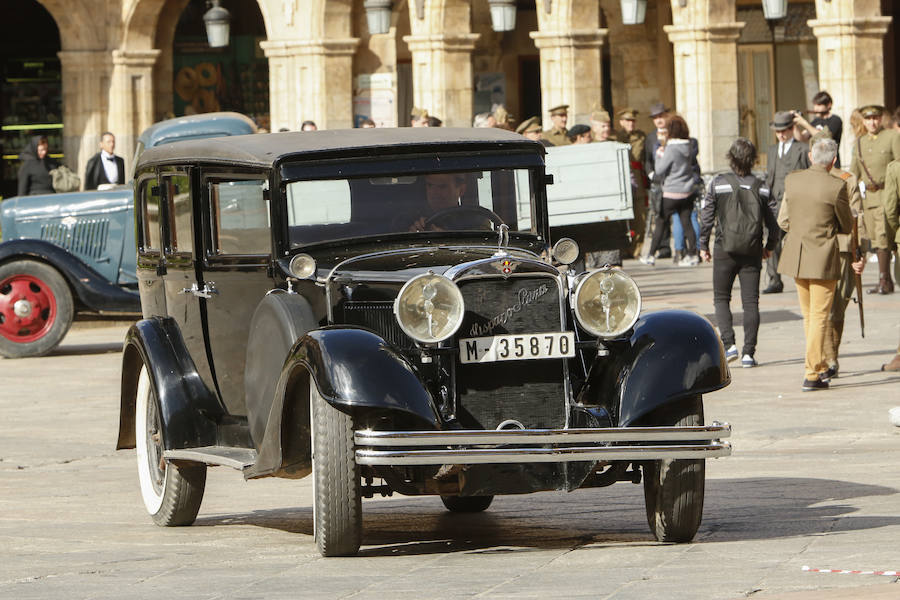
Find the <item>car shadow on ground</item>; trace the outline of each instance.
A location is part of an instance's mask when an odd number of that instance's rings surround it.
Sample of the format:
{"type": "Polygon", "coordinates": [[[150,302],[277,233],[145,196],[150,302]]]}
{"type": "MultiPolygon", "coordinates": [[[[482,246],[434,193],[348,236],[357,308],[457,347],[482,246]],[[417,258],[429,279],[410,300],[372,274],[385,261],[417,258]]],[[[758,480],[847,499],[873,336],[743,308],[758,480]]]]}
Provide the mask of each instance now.
{"type": "MultiPolygon", "coordinates": [[[[552,493],[499,497],[485,513],[448,513],[436,497],[364,500],[364,526],[362,556],[417,555],[456,552],[521,552],[530,550],[623,545],[657,545],[646,524],[643,497],[640,486],[617,485],[608,491],[583,490],[564,496],[552,493]],[[596,494],[596,503],[586,495],[596,494]]],[[[847,499],[896,495],[899,491],[889,487],[830,479],[765,477],[759,478],[707,480],[704,519],[694,542],[710,543],[770,539],[872,529],[900,524],[900,516],[852,516],[860,509],[847,499]]],[[[194,526],[250,525],[312,536],[312,507],[300,507],[201,517],[194,526]]]]}

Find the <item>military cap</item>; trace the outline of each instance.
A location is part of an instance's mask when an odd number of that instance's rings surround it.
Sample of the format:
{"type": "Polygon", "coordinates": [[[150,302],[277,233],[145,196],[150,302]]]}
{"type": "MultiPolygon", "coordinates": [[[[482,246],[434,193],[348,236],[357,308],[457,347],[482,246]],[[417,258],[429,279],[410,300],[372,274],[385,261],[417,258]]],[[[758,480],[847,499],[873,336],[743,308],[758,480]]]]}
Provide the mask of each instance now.
{"type": "Polygon", "coordinates": [[[542,129],[540,122],[538,117],[534,116],[524,121],[516,128],[516,133],[523,134],[535,131],[541,131],[542,129]]]}
{"type": "Polygon", "coordinates": [[[427,119],[429,115],[428,114],[428,110],[416,107],[413,107],[410,114],[410,117],[417,120],[422,119],[427,119]]]}
{"type": "Polygon", "coordinates": [[[658,102],[651,105],[649,112],[649,117],[653,118],[657,117],[665,113],[669,112],[669,108],[667,108],[664,103],[658,102]]]}
{"type": "Polygon", "coordinates": [[[590,132],[591,130],[589,126],[582,124],[575,124],[572,128],[568,130],[567,137],[571,140],[575,141],[579,136],[590,132]]]}
{"type": "Polygon", "coordinates": [[[638,111],[631,107],[627,107],[620,110],[617,114],[619,120],[636,120],[636,116],[638,113],[638,111]]]}
{"type": "Polygon", "coordinates": [[[794,126],[794,114],[790,111],[780,111],[775,113],[773,121],[770,122],[770,127],[775,130],[778,131],[789,129],[794,126]]]}
{"type": "Polygon", "coordinates": [[[863,117],[863,118],[881,116],[885,110],[883,106],[877,105],[867,105],[860,108],[860,111],[863,117]]]}
{"type": "Polygon", "coordinates": [[[560,115],[567,115],[567,111],[569,106],[570,105],[564,104],[549,108],[549,112],[551,116],[560,115]]]}
{"type": "Polygon", "coordinates": [[[592,121],[595,121],[609,123],[611,119],[609,113],[604,110],[597,110],[592,112],[590,117],[592,121]]]}

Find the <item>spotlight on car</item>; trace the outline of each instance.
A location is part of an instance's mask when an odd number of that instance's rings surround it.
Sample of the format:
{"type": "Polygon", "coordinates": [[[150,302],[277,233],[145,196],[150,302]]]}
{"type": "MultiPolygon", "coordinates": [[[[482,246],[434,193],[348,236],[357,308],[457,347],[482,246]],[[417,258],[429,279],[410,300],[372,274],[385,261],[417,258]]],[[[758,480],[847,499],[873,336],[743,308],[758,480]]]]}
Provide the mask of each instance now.
{"type": "Polygon", "coordinates": [[[619,337],[631,329],[639,318],[641,307],[641,296],[637,285],[633,279],[617,268],[604,268],[581,276],[576,284],[574,306],[576,317],[580,325],[591,334],[604,339],[619,337]]]}
{"type": "Polygon", "coordinates": [[[290,274],[298,279],[306,279],[312,277],[316,272],[316,263],[314,258],[307,254],[300,254],[293,256],[289,264],[290,274]]]}
{"type": "Polygon", "coordinates": [[[446,277],[429,272],[411,279],[402,288],[394,303],[394,312],[401,329],[414,340],[421,343],[432,344],[448,339],[458,330],[464,315],[464,303],[462,295],[456,284],[446,277]]]}

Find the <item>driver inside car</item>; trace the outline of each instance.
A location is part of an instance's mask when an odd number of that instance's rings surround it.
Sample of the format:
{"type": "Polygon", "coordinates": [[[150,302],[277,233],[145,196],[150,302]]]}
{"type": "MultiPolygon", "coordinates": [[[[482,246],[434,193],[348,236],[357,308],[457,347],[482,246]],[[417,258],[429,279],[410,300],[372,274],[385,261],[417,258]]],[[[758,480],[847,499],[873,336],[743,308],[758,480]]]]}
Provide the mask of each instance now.
{"type": "Polygon", "coordinates": [[[425,192],[426,205],[423,213],[415,219],[409,227],[409,231],[466,230],[493,230],[493,224],[490,218],[479,211],[477,207],[468,207],[461,204],[461,199],[467,190],[466,178],[465,174],[430,174],[425,176],[425,192]]]}

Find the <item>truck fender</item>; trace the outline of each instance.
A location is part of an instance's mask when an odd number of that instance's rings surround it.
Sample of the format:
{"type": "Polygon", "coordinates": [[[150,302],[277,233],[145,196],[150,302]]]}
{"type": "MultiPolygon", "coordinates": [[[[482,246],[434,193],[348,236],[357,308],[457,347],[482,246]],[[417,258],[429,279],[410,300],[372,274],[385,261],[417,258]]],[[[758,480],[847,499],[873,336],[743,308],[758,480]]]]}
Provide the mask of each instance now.
{"type": "Polygon", "coordinates": [[[139,375],[142,366],[146,368],[157,401],[162,423],[165,450],[217,445],[217,420],[225,413],[215,394],[205,385],[188,353],[176,322],[170,318],[153,317],[136,322],[127,333],[123,353],[119,430],[117,449],[133,448],[135,444],[135,404],[139,375]]]}
{"type": "Polygon", "coordinates": [[[439,411],[426,388],[419,379],[412,365],[380,336],[366,329],[340,326],[331,326],[310,331],[296,341],[283,365],[270,411],[266,430],[256,463],[244,473],[247,478],[259,477],[276,473],[296,477],[309,473],[309,385],[315,385],[324,399],[335,408],[347,412],[363,413],[368,409],[387,411],[416,420],[421,427],[440,428],[439,411]]]}
{"type": "Polygon", "coordinates": [[[633,425],[659,407],[679,401],[687,397],[711,392],[727,386],[731,380],[721,341],[709,321],[696,313],[680,310],[667,310],[647,314],[639,319],[629,339],[616,348],[609,358],[598,358],[592,368],[583,401],[606,404],[615,415],[619,426],[633,425]],[[605,398],[600,398],[603,390],[611,390],[605,398]]]}
{"type": "Polygon", "coordinates": [[[81,303],[91,310],[141,313],[139,293],[127,291],[116,285],[111,283],[80,259],[68,251],[54,244],[42,240],[32,239],[16,239],[0,243],[0,263],[23,259],[34,259],[48,264],[56,269],[65,279],[81,303]]]}

